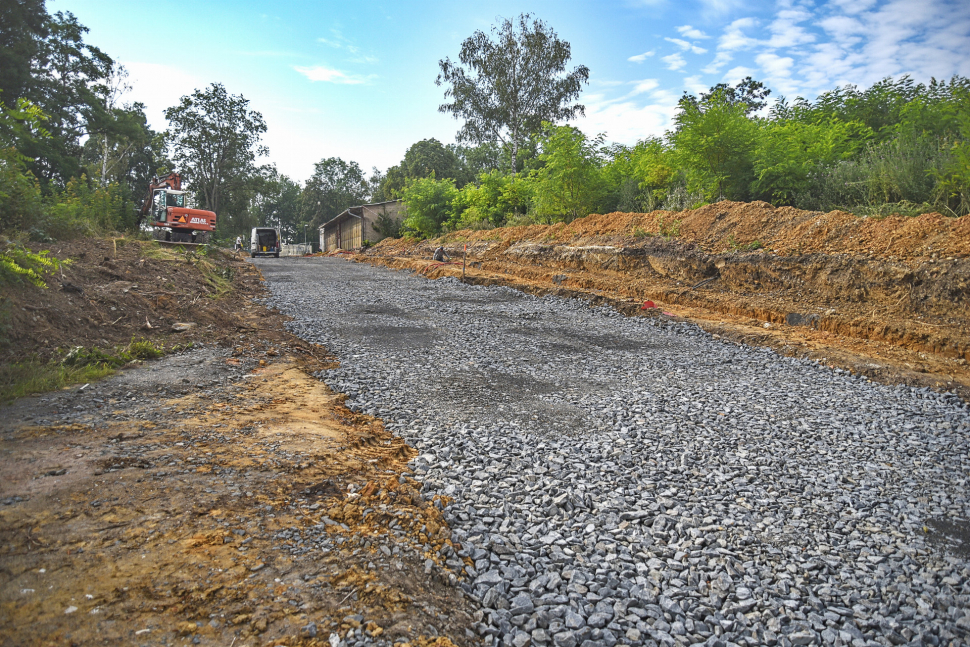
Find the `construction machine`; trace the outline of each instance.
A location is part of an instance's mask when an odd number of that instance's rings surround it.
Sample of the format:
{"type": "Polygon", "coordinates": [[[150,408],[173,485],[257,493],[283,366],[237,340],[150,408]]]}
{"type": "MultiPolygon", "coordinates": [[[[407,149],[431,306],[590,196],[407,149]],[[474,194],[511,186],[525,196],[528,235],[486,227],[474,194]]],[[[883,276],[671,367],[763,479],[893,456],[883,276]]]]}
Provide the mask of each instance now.
{"type": "Polygon", "coordinates": [[[189,208],[187,191],[181,190],[182,178],[178,173],[173,172],[161,178],[153,177],[140,210],[141,222],[149,222],[154,228],[155,239],[159,241],[189,244],[204,244],[208,242],[216,224],[216,214],[211,211],[189,208]]]}

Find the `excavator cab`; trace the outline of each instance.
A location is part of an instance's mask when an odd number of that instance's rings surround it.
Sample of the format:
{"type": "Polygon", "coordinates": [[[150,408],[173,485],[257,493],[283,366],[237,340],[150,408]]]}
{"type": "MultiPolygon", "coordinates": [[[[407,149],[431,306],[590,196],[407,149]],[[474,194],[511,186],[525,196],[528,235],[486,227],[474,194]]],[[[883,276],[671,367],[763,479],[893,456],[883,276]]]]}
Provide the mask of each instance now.
{"type": "Polygon", "coordinates": [[[186,207],[186,192],[169,189],[159,189],[154,192],[153,198],[152,213],[155,221],[164,223],[167,219],[167,207],[186,207]]]}

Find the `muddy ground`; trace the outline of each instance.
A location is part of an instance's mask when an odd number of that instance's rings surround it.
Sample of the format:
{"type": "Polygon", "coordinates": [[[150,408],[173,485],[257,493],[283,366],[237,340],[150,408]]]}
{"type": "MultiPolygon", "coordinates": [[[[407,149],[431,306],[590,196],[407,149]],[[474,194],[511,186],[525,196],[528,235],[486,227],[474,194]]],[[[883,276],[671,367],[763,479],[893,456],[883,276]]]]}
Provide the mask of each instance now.
{"type": "Polygon", "coordinates": [[[121,345],[137,334],[170,349],[193,346],[144,365],[133,365],[106,380],[20,400],[3,408],[0,432],[0,636],[2,645],[169,644],[328,645],[332,634],[420,644],[466,644],[472,608],[442,556],[454,549],[436,503],[423,500],[405,470],[414,451],[385,431],[378,420],[352,413],[312,373],[332,365],[325,351],[283,331],[284,318],[252,301],[262,294],[259,272],[243,258],[217,252],[204,259],[134,241],[86,240],[71,245],[73,263],[44,291],[28,287],[5,291],[5,305],[17,322],[30,321],[32,328],[15,327],[3,358],[57,356],[69,345],[121,345]],[[197,324],[185,333],[172,332],[174,322],[197,324]]]}
{"type": "Polygon", "coordinates": [[[774,207],[766,203],[721,202],[690,212],[592,215],[566,224],[455,232],[432,241],[386,240],[350,259],[419,272],[430,278],[463,275],[472,283],[509,285],[535,294],[550,293],[608,303],[631,315],[689,319],[720,336],[751,344],[769,346],[786,355],[812,358],[887,383],[902,383],[951,391],[970,398],[970,217],[948,218],[932,213],[914,218],[859,218],[843,212],[821,213],[774,207]],[[450,264],[431,263],[432,250],[441,243],[451,255],[450,264]]]}

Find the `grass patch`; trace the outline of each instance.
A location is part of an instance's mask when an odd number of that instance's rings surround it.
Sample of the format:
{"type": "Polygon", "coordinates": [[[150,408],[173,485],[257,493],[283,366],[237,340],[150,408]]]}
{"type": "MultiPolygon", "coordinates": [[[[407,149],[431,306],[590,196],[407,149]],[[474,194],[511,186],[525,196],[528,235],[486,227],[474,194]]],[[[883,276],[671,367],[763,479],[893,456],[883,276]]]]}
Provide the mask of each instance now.
{"type": "MultiPolygon", "coordinates": [[[[79,346],[70,349],[59,359],[55,358],[45,362],[36,358],[14,363],[0,365],[0,402],[5,403],[24,396],[57,390],[73,384],[92,382],[111,375],[119,368],[133,361],[159,358],[165,354],[165,350],[151,341],[143,338],[137,339],[133,337],[129,344],[110,354],[95,347],[89,349],[79,346]]],[[[173,348],[172,353],[192,346],[173,348]]]]}
{"type": "Polygon", "coordinates": [[[57,390],[73,384],[84,383],[98,380],[113,374],[116,368],[100,364],[94,364],[79,366],[66,366],[56,361],[45,362],[33,359],[22,362],[0,365],[0,402],[5,404],[23,396],[57,390]]]}

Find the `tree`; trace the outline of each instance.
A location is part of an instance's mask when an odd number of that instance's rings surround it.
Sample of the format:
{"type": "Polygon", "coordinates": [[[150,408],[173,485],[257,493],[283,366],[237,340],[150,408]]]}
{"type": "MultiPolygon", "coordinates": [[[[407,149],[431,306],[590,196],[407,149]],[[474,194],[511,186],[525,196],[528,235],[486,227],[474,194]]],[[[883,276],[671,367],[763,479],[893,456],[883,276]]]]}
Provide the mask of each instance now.
{"type": "Polygon", "coordinates": [[[588,82],[589,70],[584,66],[578,66],[566,73],[566,65],[571,56],[569,43],[561,40],[551,28],[530,14],[521,14],[516,23],[508,18],[492,30],[493,38],[479,30],[463,42],[459,56],[462,66],[446,58],[439,61],[440,72],[435,82],[438,86],[446,84],[445,98],[452,101],[439,106],[439,111],[466,121],[458,134],[459,141],[479,143],[498,142],[509,149],[513,175],[520,145],[530,135],[540,131],[544,122],[558,122],[584,114],[584,106],[570,103],[579,96],[583,84],[588,82]]]}
{"type": "Polygon", "coordinates": [[[442,224],[449,219],[452,214],[453,203],[458,194],[453,179],[437,180],[429,177],[412,180],[404,190],[402,200],[407,208],[407,216],[403,223],[404,227],[426,238],[437,236],[441,232],[442,224]]]}
{"type": "Polygon", "coordinates": [[[27,89],[33,85],[32,70],[41,45],[48,32],[48,23],[50,19],[45,7],[45,0],[0,1],[0,100],[10,105],[15,105],[17,99],[25,98],[27,89]]]}
{"type": "Polygon", "coordinates": [[[701,93],[699,100],[685,91],[680,103],[682,107],[686,103],[692,104],[696,107],[709,103],[718,95],[717,99],[731,105],[743,105],[745,109],[745,114],[749,115],[762,109],[766,104],[766,99],[772,92],[767,88],[762,83],[749,76],[734,86],[723,83],[712,86],[708,92],[701,93]]]}
{"type": "Polygon", "coordinates": [[[730,92],[714,87],[703,102],[693,102],[682,99],[679,104],[679,111],[675,118],[676,130],[670,137],[681,165],[687,170],[689,191],[702,191],[706,199],[712,202],[723,199],[742,200],[746,198],[751,176],[751,152],[754,146],[757,126],[747,116],[749,104],[732,99],[730,92]]]}
{"type": "Polygon", "coordinates": [[[375,171],[371,184],[374,191],[374,201],[381,202],[399,198],[410,180],[431,177],[438,179],[450,178],[455,180],[456,186],[461,187],[471,178],[461,159],[453,148],[442,145],[437,139],[432,138],[420,141],[410,146],[400,164],[390,167],[385,175],[375,171]]]}
{"type": "Polygon", "coordinates": [[[440,179],[450,178],[455,180],[458,189],[467,182],[467,173],[462,164],[461,160],[454,152],[440,143],[437,139],[432,138],[417,142],[410,147],[406,153],[401,166],[406,177],[410,179],[433,177],[440,179]]]}
{"type": "Polygon", "coordinates": [[[367,202],[370,191],[367,181],[359,165],[354,161],[347,162],[337,157],[322,159],[314,165],[314,172],[305,185],[302,196],[301,218],[302,222],[314,228],[332,219],[349,207],[359,205],[367,202]]]}
{"type": "Polygon", "coordinates": [[[171,127],[166,136],[172,147],[174,163],[202,199],[205,209],[219,213],[222,208],[231,204],[234,209],[249,207],[234,199],[233,192],[243,193],[250,187],[246,185],[256,173],[255,157],[267,154],[268,150],[260,144],[262,134],[266,132],[266,126],[260,113],[248,109],[249,102],[242,96],[229,95],[222,84],[214,83],[204,90],[197,90],[191,95],[182,97],[179,104],[166,110],[165,115],[171,127]]]}
{"type": "Polygon", "coordinates": [[[752,196],[778,204],[792,205],[797,196],[808,191],[814,174],[820,167],[851,159],[865,144],[873,132],[859,122],[843,122],[836,119],[831,119],[823,123],[807,124],[795,121],[776,121],[763,124],[758,135],[756,145],[752,153],[754,178],[751,189],[752,196]]]}
{"type": "Polygon", "coordinates": [[[585,216],[602,206],[605,186],[599,149],[603,142],[602,135],[590,141],[580,130],[570,126],[556,126],[547,123],[547,132],[542,142],[542,153],[539,158],[545,165],[533,174],[535,181],[534,203],[536,216],[543,222],[552,222],[564,219],[568,221],[585,216]]]}
{"type": "Polygon", "coordinates": [[[302,240],[302,235],[300,219],[301,191],[300,185],[285,175],[280,174],[274,166],[266,165],[261,168],[258,182],[251,209],[255,226],[275,227],[279,229],[283,239],[302,240]]]}
{"type": "Polygon", "coordinates": [[[104,82],[111,74],[114,63],[109,56],[96,47],[84,43],[83,38],[88,29],[79,23],[73,14],[58,12],[52,16],[48,16],[30,63],[31,77],[22,90],[22,95],[40,108],[47,115],[46,126],[52,137],[23,143],[18,149],[33,160],[30,166],[33,173],[40,179],[45,190],[49,192],[53,185],[64,186],[70,178],[80,176],[83,171],[81,163],[81,139],[92,133],[92,124],[102,117],[104,110],[104,96],[109,92],[104,82]]]}

